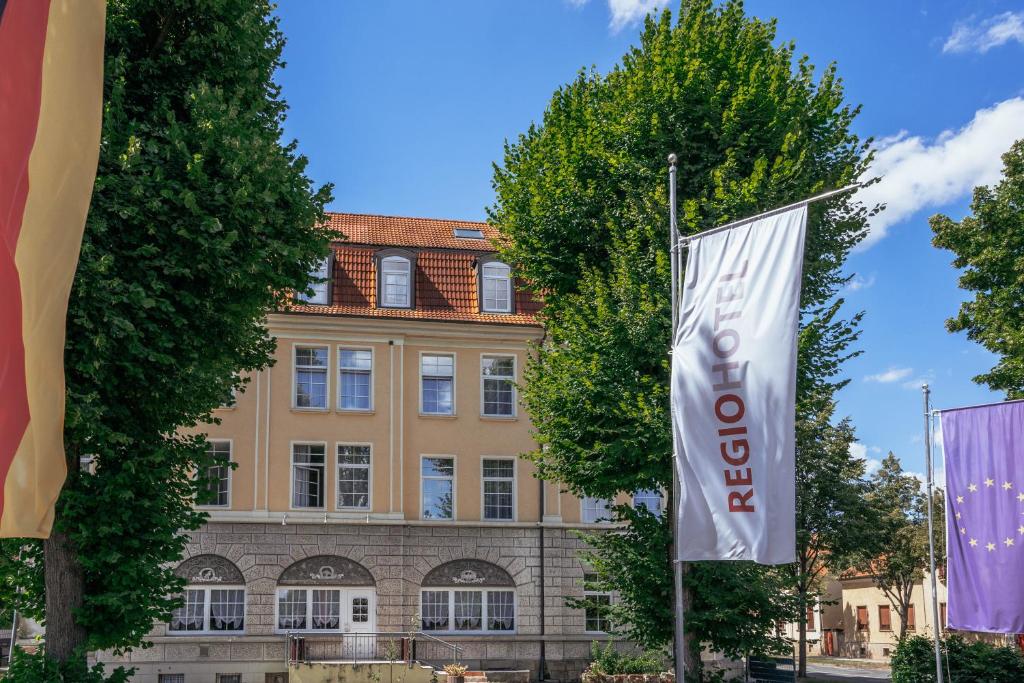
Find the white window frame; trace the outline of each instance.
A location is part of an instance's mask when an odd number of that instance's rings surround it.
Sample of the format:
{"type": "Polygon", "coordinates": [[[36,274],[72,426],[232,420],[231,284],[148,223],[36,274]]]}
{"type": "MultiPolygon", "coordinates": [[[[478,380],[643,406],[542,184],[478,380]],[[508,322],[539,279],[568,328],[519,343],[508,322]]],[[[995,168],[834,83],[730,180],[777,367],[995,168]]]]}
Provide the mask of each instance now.
{"type": "Polygon", "coordinates": [[[663,492],[659,489],[642,489],[635,491],[631,497],[631,503],[634,509],[638,509],[638,501],[650,512],[660,519],[664,513],[665,503],[665,497],[663,492]],[[646,498],[653,498],[652,494],[657,494],[658,502],[658,511],[652,511],[647,503],[642,501],[646,498]]]}
{"type": "Polygon", "coordinates": [[[419,519],[427,521],[438,521],[445,522],[458,520],[457,503],[457,467],[456,456],[447,454],[422,454],[420,457],[420,467],[418,472],[419,480],[419,519]],[[432,480],[443,480],[450,479],[452,491],[452,515],[449,519],[433,517],[426,517],[424,514],[424,484],[427,479],[432,480]],[[423,476],[423,463],[425,459],[438,459],[436,458],[450,459],[452,462],[452,473],[450,477],[428,476],[423,476]]]}
{"type": "MultiPolygon", "coordinates": [[[[412,308],[412,288],[413,274],[412,260],[404,256],[394,255],[390,255],[379,258],[379,275],[380,279],[379,288],[379,298],[378,305],[382,308],[412,308]],[[401,304],[395,303],[385,303],[387,287],[386,276],[388,263],[396,263],[402,261],[405,265],[405,302],[401,304]]],[[[396,274],[399,271],[389,271],[396,274]]]]}
{"type": "Polygon", "coordinates": [[[170,621],[167,622],[167,633],[172,636],[221,635],[241,635],[245,633],[245,627],[248,622],[248,615],[247,602],[248,596],[245,585],[228,584],[224,585],[187,585],[183,590],[183,594],[191,590],[204,592],[203,615],[203,630],[172,630],[170,621]],[[243,621],[243,628],[235,630],[214,630],[210,628],[212,617],[212,592],[216,590],[227,590],[242,591],[243,621]]]}
{"type": "Polygon", "coordinates": [[[421,351],[419,354],[419,363],[418,367],[419,381],[419,414],[425,416],[430,416],[453,417],[457,415],[457,392],[456,381],[458,369],[457,362],[457,357],[456,353],[446,352],[421,351]],[[426,412],[424,402],[424,381],[426,377],[435,378],[445,377],[442,375],[425,375],[423,371],[423,358],[428,357],[450,357],[452,361],[451,388],[451,412],[426,412]]]}
{"type": "MultiPolygon", "coordinates": [[[[293,410],[315,412],[327,412],[330,408],[331,384],[331,351],[329,345],[315,344],[303,344],[297,343],[292,345],[292,378],[291,405],[293,410]],[[297,357],[299,349],[303,350],[312,349],[325,350],[326,365],[324,366],[325,378],[324,405],[320,407],[316,406],[298,406],[298,375],[300,368],[297,357]]],[[[302,365],[301,369],[313,369],[320,370],[319,366],[302,365]]]]}
{"type": "Polygon", "coordinates": [[[518,417],[518,394],[516,385],[518,374],[518,358],[516,354],[482,353],[480,357],[480,382],[479,386],[480,396],[480,413],[481,417],[501,419],[514,419],[518,417]],[[511,405],[511,414],[486,413],[485,388],[487,379],[500,381],[497,376],[484,376],[484,359],[512,359],[512,375],[510,379],[510,386],[512,394],[511,405]]]}
{"type": "Polygon", "coordinates": [[[196,506],[197,508],[208,509],[230,509],[232,502],[232,467],[234,451],[233,443],[233,439],[215,439],[207,438],[207,442],[211,447],[215,444],[227,444],[228,448],[226,469],[227,467],[227,500],[226,504],[208,503],[196,506]]]}
{"type": "Polygon", "coordinates": [[[373,497],[373,466],[374,460],[372,443],[350,442],[336,442],[335,447],[335,492],[334,501],[336,510],[343,511],[372,511],[373,497]],[[368,465],[347,466],[367,470],[367,493],[365,506],[340,506],[342,457],[340,450],[344,447],[368,448],[368,465]]]}
{"type": "Polygon", "coordinates": [[[510,456],[482,456],[480,462],[481,484],[480,488],[481,496],[480,500],[481,508],[481,521],[492,522],[515,522],[518,518],[518,507],[517,503],[518,493],[517,458],[510,456]],[[497,518],[487,518],[486,513],[486,494],[485,485],[486,481],[511,481],[512,485],[511,495],[512,499],[512,515],[509,519],[497,518]],[[512,461],[512,477],[489,477],[485,475],[485,465],[486,461],[512,461]]]}
{"type": "Polygon", "coordinates": [[[341,345],[337,347],[337,377],[336,402],[337,410],[348,413],[372,412],[374,408],[374,379],[375,353],[373,347],[366,347],[341,345]],[[347,371],[368,376],[368,405],[364,408],[343,408],[342,393],[343,387],[342,374],[347,371]],[[365,370],[354,368],[347,368],[342,365],[342,352],[368,352],[370,356],[370,370],[365,370]]]}
{"type": "Polygon", "coordinates": [[[615,504],[614,499],[606,498],[601,498],[590,496],[585,496],[580,499],[581,511],[580,517],[581,523],[588,524],[608,524],[612,523],[611,514],[611,507],[615,504]],[[600,502],[604,502],[604,508],[609,516],[605,519],[600,519],[588,520],[588,501],[595,501],[594,509],[596,513],[599,506],[600,502]]]}
{"type": "Polygon", "coordinates": [[[423,595],[424,591],[435,592],[446,592],[448,596],[448,622],[449,628],[445,630],[422,630],[422,615],[417,625],[424,633],[446,635],[514,635],[518,633],[520,614],[517,592],[514,587],[492,587],[488,588],[456,587],[427,587],[421,587],[419,598],[419,614],[423,615],[423,595]],[[455,592],[476,592],[481,593],[481,622],[482,628],[478,630],[455,630],[455,592]],[[487,628],[489,620],[488,607],[488,593],[511,593],[513,610],[513,628],[508,630],[491,630],[487,628]]]}
{"type": "Polygon", "coordinates": [[[298,632],[309,633],[345,633],[346,624],[352,624],[351,605],[346,603],[346,599],[367,597],[368,601],[368,622],[358,622],[374,625],[375,621],[377,599],[375,590],[369,586],[341,586],[307,585],[299,585],[277,586],[273,594],[274,602],[274,633],[298,632]],[[335,629],[313,628],[312,621],[313,591],[336,591],[339,595],[339,627],[335,629]],[[282,592],[287,590],[306,591],[305,627],[301,628],[281,628],[280,623],[280,596],[282,592]],[[365,592],[366,595],[352,595],[358,592],[365,592]]]}
{"type": "Polygon", "coordinates": [[[512,313],[513,294],[511,268],[508,264],[497,260],[492,260],[481,263],[479,272],[481,280],[480,294],[481,311],[489,313],[512,313]],[[495,295],[495,307],[487,307],[487,291],[488,283],[493,283],[496,288],[503,285],[504,291],[505,307],[496,306],[501,298],[496,290],[495,295]],[[505,269],[505,275],[501,276],[495,275],[488,275],[487,268],[501,267],[505,269]]]}
{"type": "MultiPolygon", "coordinates": [[[[606,598],[610,606],[612,603],[612,593],[608,591],[589,590],[585,587],[589,576],[594,576],[593,572],[585,572],[583,580],[583,595],[584,599],[593,598],[606,598]]],[[[588,628],[587,608],[584,608],[584,633],[595,634],[606,634],[610,631],[604,630],[594,630],[588,628]]],[[[610,625],[610,620],[606,617],[598,617],[606,622],[610,625]]]]}
{"type": "Polygon", "coordinates": [[[326,442],[314,441],[291,441],[289,445],[289,466],[290,474],[289,497],[289,509],[297,511],[308,510],[327,510],[328,489],[327,482],[331,464],[326,442]],[[323,474],[321,479],[323,490],[321,506],[295,506],[295,446],[321,446],[324,450],[323,474]]]}
{"type": "Polygon", "coordinates": [[[316,270],[310,272],[308,285],[314,292],[310,298],[299,298],[302,303],[318,305],[329,305],[330,301],[330,290],[331,286],[330,271],[330,265],[333,258],[333,249],[332,253],[326,256],[319,261],[316,270]],[[312,283],[313,278],[322,279],[322,282],[312,283]]]}

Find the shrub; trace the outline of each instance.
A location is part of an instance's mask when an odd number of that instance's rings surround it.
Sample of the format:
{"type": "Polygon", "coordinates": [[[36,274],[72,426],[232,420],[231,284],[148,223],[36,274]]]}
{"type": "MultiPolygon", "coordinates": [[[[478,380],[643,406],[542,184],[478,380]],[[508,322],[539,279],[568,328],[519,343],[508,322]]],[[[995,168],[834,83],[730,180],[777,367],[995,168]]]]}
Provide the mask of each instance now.
{"type": "Polygon", "coordinates": [[[658,673],[664,669],[662,658],[658,653],[643,652],[636,654],[623,653],[616,650],[614,642],[610,641],[603,649],[598,642],[593,641],[591,651],[593,661],[590,668],[593,672],[606,675],[629,674],[651,674],[658,673]]]}
{"type": "Polygon", "coordinates": [[[33,653],[27,653],[15,646],[12,655],[11,665],[6,674],[6,680],[30,683],[127,683],[135,669],[125,670],[122,666],[115,669],[108,678],[104,676],[104,668],[102,664],[97,664],[90,668],[86,666],[84,659],[73,659],[63,665],[52,659],[46,657],[42,648],[33,653]]]}
{"type": "MultiPolygon", "coordinates": [[[[953,634],[942,642],[943,665],[949,680],[953,683],[1016,683],[1024,680],[1024,656],[1016,648],[996,645],[983,642],[969,642],[953,634]]],[[[935,683],[936,679],[934,651],[934,640],[924,636],[913,636],[902,640],[898,645],[891,659],[892,683],[935,683]]]]}

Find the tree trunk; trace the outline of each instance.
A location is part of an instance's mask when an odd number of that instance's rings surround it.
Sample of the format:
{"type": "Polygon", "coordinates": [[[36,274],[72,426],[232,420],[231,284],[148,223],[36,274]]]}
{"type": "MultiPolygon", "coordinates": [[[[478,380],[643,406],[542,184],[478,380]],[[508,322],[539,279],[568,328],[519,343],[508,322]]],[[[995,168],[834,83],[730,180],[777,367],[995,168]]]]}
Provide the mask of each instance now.
{"type": "Polygon", "coordinates": [[[45,648],[48,657],[63,663],[79,657],[84,663],[87,631],[74,620],[74,611],[82,606],[84,597],[84,575],[75,548],[65,533],[54,530],[49,538],[44,541],[44,560],[46,625],[45,648]]]}
{"type": "MultiPolygon", "coordinates": [[[[699,649],[699,644],[696,639],[692,628],[684,629],[684,649],[683,658],[685,671],[689,672],[693,675],[699,675],[702,666],[699,649]]],[[[689,563],[682,563],[683,590],[682,595],[683,608],[684,614],[689,614],[692,604],[692,598],[691,591],[686,585],[686,581],[689,570],[689,563]]]]}

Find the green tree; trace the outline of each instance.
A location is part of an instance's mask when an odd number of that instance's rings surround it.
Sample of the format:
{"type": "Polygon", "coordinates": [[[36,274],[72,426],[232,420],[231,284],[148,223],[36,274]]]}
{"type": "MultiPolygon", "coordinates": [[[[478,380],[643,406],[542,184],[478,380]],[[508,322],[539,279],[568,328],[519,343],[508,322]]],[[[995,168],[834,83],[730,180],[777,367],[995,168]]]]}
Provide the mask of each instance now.
{"type": "Polygon", "coordinates": [[[999,358],[998,364],[988,372],[975,376],[974,381],[1007,393],[1009,398],[1024,398],[1024,307],[1020,306],[1024,298],[1024,140],[1019,140],[1003,156],[1003,179],[993,187],[975,187],[970,215],[958,222],[944,215],[936,215],[930,219],[934,246],[952,251],[955,255],[953,266],[963,270],[958,285],[975,296],[962,304],[957,315],[946,322],[947,329],[952,332],[966,331],[969,339],[980,343],[999,358]]]}
{"type": "MultiPolygon", "coordinates": [[[[846,105],[834,65],[817,74],[806,58],[796,59],[793,44],[775,45],[775,24],[746,17],[741,2],[684,1],[675,24],[668,13],[647,21],[639,42],[608,75],[587,70],[555,92],[541,122],[506,144],[503,163],[495,167],[493,184],[498,198],[488,217],[504,233],[503,254],[531,286],[545,294],[546,340],[526,370],[523,394],[541,448],[530,454],[542,477],[560,481],[573,493],[609,498],[623,491],[670,487],[672,469],[668,396],[670,322],[666,154],[678,154],[681,230],[690,233],[851,182],[867,169],[869,150],[849,129],[858,109],[846,105]]],[[[840,270],[849,251],[864,235],[867,211],[846,197],[811,206],[803,282],[804,330],[800,346],[799,416],[812,414],[825,402],[851,337],[840,333],[857,322],[840,320],[834,298],[845,280],[840,270]]],[[[724,577],[776,579],[761,570],[734,563],[693,564],[686,580],[695,591],[690,642],[728,650],[745,637],[738,650],[761,651],[782,602],[793,619],[796,611],[784,590],[756,590],[724,577]],[[736,633],[730,624],[700,619],[698,600],[731,605],[744,612],[748,629],[736,633]]],[[[663,644],[671,638],[669,536],[667,522],[642,524],[621,509],[616,514],[632,522],[638,538],[629,561],[615,559],[616,541],[592,542],[599,579],[606,588],[626,586],[617,614],[633,633],[663,644]]]]}
{"type": "MultiPolygon", "coordinates": [[[[853,568],[870,576],[886,597],[900,618],[900,640],[906,636],[908,613],[912,600],[914,586],[923,580],[929,565],[927,495],[917,477],[905,473],[898,459],[890,452],[870,479],[868,491],[865,500],[870,515],[873,532],[858,545],[856,551],[842,558],[853,568]]],[[[936,489],[933,494],[936,565],[941,566],[945,561],[944,495],[941,489],[936,489]]]]}
{"type": "Polygon", "coordinates": [[[833,424],[834,406],[830,404],[824,410],[803,416],[797,423],[797,560],[794,579],[794,590],[799,606],[797,622],[798,676],[806,676],[807,652],[807,632],[806,611],[822,595],[826,574],[840,571],[848,566],[846,558],[871,542],[875,531],[872,512],[862,504],[867,485],[863,479],[865,463],[850,454],[850,445],[856,440],[848,418],[833,424]]]}
{"type": "Polygon", "coordinates": [[[876,511],[878,518],[877,540],[857,559],[856,568],[871,576],[900,617],[900,640],[906,635],[906,617],[911,603],[914,585],[922,580],[929,561],[926,505],[927,499],[917,478],[904,472],[898,459],[890,452],[882,462],[880,469],[872,476],[867,502],[876,511]]]}
{"type": "Polygon", "coordinates": [[[294,144],[280,142],[286,106],[274,81],[284,40],[267,2],[247,0],[112,0],[108,2],[102,139],[98,173],[69,310],[66,354],[67,400],[65,432],[68,472],[51,538],[43,542],[16,540],[5,543],[5,605],[13,601],[28,616],[46,619],[46,654],[58,663],[83,670],[86,650],[140,646],[154,619],[167,619],[183,583],[170,571],[192,531],[206,518],[191,507],[207,482],[191,477],[207,464],[204,439],[180,430],[210,420],[212,411],[245,385],[244,374],[269,366],[275,345],[263,323],[268,312],[286,304],[289,291],[307,287],[307,273],[326,252],[329,237],[322,218],[330,188],[314,189],[294,144]],[[93,458],[94,474],[78,465],[83,457],[93,458]]]}

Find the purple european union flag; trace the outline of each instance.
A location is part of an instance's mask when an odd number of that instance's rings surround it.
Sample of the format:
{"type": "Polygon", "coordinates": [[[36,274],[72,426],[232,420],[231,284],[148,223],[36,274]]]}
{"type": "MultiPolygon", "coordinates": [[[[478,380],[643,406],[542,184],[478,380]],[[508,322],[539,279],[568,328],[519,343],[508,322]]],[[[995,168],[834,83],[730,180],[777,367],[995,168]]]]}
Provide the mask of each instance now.
{"type": "Polygon", "coordinates": [[[1024,401],[945,411],[940,413],[946,473],[948,580],[948,627],[954,629],[1002,633],[1024,633],[1024,401]]]}

